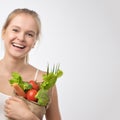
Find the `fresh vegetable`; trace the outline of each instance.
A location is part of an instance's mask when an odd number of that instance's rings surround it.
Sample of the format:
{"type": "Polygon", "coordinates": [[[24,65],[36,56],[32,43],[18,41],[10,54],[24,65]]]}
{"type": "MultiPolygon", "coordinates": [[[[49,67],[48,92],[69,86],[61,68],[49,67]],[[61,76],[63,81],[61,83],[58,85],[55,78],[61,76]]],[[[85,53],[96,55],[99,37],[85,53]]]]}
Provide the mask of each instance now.
{"type": "Polygon", "coordinates": [[[39,85],[35,82],[37,81],[31,80],[30,79],[29,84],[31,84],[33,89],[38,90],[39,90],[39,85]]]}
{"type": "Polygon", "coordinates": [[[14,87],[15,91],[17,94],[17,95],[25,97],[27,100],[34,101],[38,103],[38,104],[42,106],[46,106],[49,102],[50,100],[49,91],[55,84],[58,78],[62,76],[63,74],[63,72],[59,69],[59,65],[53,67],[51,71],[49,71],[49,64],[47,68],[47,73],[43,75],[43,82],[40,84],[37,83],[33,80],[31,80],[28,82],[23,81],[22,78],[19,73],[15,72],[12,73],[12,77],[9,81],[12,86],[14,87]]]}
{"type": "Polygon", "coordinates": [[[12,75],[12,77],[9,81],[12,86],[15,82],[16,83],[25,91],[32,89],[32,85],[27,82],[23,81],[22,78],[19,73],[15,72],[13,72],[12,75]]]}
{"type": "Polygon", "coordinates": [[[28,90],[26,94],[26,98],[29,100],[33,101],[37,101],[37,99],[35,97],[36,93],[37,95],[37,90],[33,89],[29,90],[28,90]]]}
{"type": "Polygon", "coordinates": [[[48,90],[42,89],[40,89],[37,93],[35,97],[39,100],[37,101],[39,105],[44,106],[46,106],[50,100],[48,92],[48,90]]]}
{"type": "Polygon", "coordinates": [[[51,72],[49,72],[49,65],[47,68],[47,74],[43,75],[43,80],[44,80],[40,86],[40,89],[37,93],[35,97],[38,99],[38,104],[42,106],[46,106],[48,104],[49,100],[48,90],[53,87],[56,82],[57,78],[61,77],[63,74],[63,73],[59,68],[59,66],[55,66],[53,67],[51,72]]]}
{"type": "Polygon", "coordinates": [[[13,86],[17,95],[21,96],[26,97],[26,95],[23,89],[16,83],[15,83],[11,86],[13,86]]]}

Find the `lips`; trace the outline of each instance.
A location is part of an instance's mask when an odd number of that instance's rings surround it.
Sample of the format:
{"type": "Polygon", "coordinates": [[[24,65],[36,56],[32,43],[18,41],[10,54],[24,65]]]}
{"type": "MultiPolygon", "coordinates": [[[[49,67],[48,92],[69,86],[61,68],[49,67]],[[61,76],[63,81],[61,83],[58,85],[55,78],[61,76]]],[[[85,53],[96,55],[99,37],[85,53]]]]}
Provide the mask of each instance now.
{"type": "Polygon", "coordinates": [[[18,48],[23,49],[25,48],[25,46],[17,43],[12,43],[13,46],[18,48]]]}

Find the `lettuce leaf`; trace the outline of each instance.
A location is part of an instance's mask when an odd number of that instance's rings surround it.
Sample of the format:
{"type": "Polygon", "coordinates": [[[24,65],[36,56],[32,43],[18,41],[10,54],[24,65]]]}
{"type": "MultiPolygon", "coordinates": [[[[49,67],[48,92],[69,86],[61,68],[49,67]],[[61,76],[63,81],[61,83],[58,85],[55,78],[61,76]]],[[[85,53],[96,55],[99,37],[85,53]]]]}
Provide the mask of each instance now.
{"type": "Polygon", "coordinates": [[[63,74],[62,70],[59,69],[59,67],[55,67],[55,65],[50,73],[49,70],[49,65],[47,68],[47,74],[43,75],[43,81],[41,85],[40,84],[40,89],[36,95],[35,97],[38,99],[38,104],[42,106],[46,106],[49,102],[50,98],[49,97],[48,90],[54,86],[58,78],[62,76],[63,74]]]}
{"type": "Polygon", "coordinates": [[[15,83],[16,83],[25,91],[26,91],[32,88],[32,85],[27,82],[23,81],[21,75],[19,73],[15,72],[13,72],[12,75],[12,77],[9,81],[9,82],[11,85],[15,83]]]}

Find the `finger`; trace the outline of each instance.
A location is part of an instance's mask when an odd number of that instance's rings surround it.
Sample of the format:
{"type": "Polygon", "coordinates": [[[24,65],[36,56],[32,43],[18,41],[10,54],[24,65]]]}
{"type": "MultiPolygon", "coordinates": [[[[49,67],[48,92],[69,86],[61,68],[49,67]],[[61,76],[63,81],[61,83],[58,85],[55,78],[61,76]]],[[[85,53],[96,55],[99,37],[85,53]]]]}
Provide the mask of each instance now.
{"type": "Polygon", "coordinates": [[[5,102],[5,104],[10,104],[10,98],[8,98],[5,102]]]}
{"type": "Polygon", "coordinates": [[[4,109],[5,113],[5,116],[9,118],[10,118],[10,110],[8,109],[4,109]]]}
{"type": "Polygon", "coordinates": [[[4,108],[4,110],[7,114],[9,111],[9,110],[6,105],[4,108]]]}
{"type": "Polygon", "coordinates": [[[9,105],[6,105],[5,103],[4,107],[4,111],[6,116],[8,117],[8,115],[10,112],[9,105]]]}
{"type": "Polygon", "coordinates": [[[18,102],[21,102],[22,100],[20,98],[16,97],[11,97],[10,100],[18,102]]]}

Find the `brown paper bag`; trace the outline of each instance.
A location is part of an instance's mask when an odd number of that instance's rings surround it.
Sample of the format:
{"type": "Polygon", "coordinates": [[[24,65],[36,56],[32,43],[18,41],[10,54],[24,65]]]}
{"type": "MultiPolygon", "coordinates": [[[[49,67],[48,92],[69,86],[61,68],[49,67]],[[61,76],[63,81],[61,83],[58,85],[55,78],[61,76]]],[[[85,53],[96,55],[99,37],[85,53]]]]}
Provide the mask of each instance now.
{"type": "MultiPolygon", "coordinates": [[[[43,120],[42,119],[46,112],[46,110],[49,106],[51,102],[52,90],[52,88],[50,88],[48,92],[48,93],[50,100],[48,104],[46,105],[48,106],[40,106],[37,102],[31,101],[28,100],[23,97],[19,96],[14,92],[16,91],[13,91],[13,96],[15,96],[23,100],[28,106],[33,113],[39,118],[41,119],[39,120],[43,120]]],[[[13,119],[9,119],[7,120],[11,120],[13,119]]]]}
{"type": "Polygon", "coordinates": [[[43,116],[46,112],[46,107],[45,106],[41,106],[35,102],[31,101],[29,101],[26,99],[22,97],[19,97],[29,106],[30,110],[39,118],[42,118],[43,116]]]}
{"type": "MultiPolygon", "coordinates": [[[[15,91],[13,94],[15,94],[13,95],[23,100],[28,106],[33,113],[39,118],[41,119],[39,120],[42,120],[43,116],[44,114],[45,116],[46,110],[48,108],[48,104],[47,106],[40,106],[37,102],[31,101],[28,100],[23,97],[16,95],[15,91]]],[[[7,120],[13,120],[11,119],[7,118],[9,119],[7,120]]]]}

